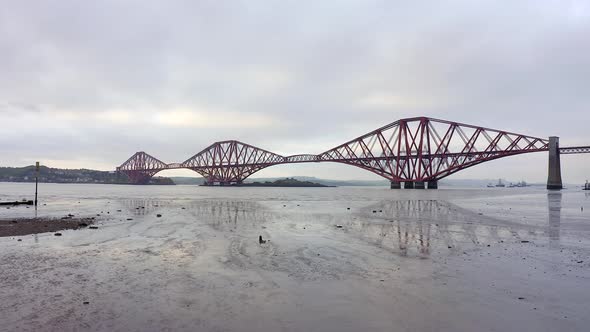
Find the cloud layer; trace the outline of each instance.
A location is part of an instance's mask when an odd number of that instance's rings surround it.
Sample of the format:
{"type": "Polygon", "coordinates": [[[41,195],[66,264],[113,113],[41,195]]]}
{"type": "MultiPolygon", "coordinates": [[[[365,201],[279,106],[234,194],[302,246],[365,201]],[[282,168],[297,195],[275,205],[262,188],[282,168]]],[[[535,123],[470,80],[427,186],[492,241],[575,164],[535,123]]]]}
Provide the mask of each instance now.
{"type": "MultiPolygon", "coordinates": [[[[402,117],[424,115],[539,136],[560,135],[562,145],[590,144],[588,129],[590,121],[590,7],[587,1],[438,1],[434,2],[380,1],[111,1],[88,2],[62,1],[23,1],[4,3],[0,12],[0,164],[23,165],[38,159],[59,166],[112,169],[137,150],[144,150],[166,161],[181,161],[217,140],[236,139],[284,154],[317,153],[402,117]]],[[[540,154],[524,159],[506,159],[458,173],[454,177],[516,177],[542,181],[546,176],[546,156],[540,154]]],[[[336,178],[373,178],[369,172],[331,165],[316,167],[290,165],[264,170],[259,176],[288,175],[313,175],[336,178]]],[[[587,157],[564,157],[564,179],[581,182],[587,175],[587,157]]]]}

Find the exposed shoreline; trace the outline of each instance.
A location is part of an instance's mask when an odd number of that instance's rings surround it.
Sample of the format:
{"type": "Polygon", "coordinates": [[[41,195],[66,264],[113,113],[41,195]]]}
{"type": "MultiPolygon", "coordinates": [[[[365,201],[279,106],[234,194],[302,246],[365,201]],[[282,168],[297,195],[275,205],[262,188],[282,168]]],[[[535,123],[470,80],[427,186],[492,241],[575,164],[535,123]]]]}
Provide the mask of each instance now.
{"type": "Polygon", "coordinates": [[[95,218],[81,218],[65,217],[61,219],[40,217],[41,218],[16,218],[0,220],[0,237],[20,236],[34,234],[59,231],[64,230],[85,228],[91,225],[95,222],[95,218]]]}

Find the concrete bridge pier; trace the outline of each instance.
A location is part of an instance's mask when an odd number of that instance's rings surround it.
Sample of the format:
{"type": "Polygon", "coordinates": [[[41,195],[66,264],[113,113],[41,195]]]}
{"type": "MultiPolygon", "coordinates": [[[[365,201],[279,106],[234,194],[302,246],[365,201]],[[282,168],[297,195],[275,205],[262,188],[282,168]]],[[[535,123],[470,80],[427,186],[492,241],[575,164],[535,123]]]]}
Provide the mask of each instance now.
{"type": "Polygon", "coordinates": [[[549,143],[548,147],[549,149],[548,172],[547,189],[554,190],[559,190],[563,188],[562,183],[560,163],[559,137],[551,136],[549,139],[549,143]]]}
{"type": "MultiPolygon", "coordinates": [[[[426,181],[428,182],[420,181],[404,181],[403,184],[403,188],[406,189],[438,189],[438,183],[437,179],[432,181],[426,181]]],[[[391,181],[390,184],[390,188],[393,189],[401,189],[402,187],[402,182],[398,181],[391,181]]]]}

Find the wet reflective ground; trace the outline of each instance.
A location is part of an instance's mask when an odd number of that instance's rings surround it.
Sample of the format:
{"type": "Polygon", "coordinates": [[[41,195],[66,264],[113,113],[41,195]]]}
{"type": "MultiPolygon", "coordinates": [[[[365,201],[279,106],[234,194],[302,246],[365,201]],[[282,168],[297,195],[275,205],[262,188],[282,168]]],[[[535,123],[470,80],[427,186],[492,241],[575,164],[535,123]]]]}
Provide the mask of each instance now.
{"type": "MultiPolygon", "coordinates": [[[[211,331],[582,331],[589,325],[588,305],[590,298],[590,196],[575,190],[549,193],[537,188],[409,190],[391,190],[382,188],[210,188],[187,186],[168,186],[42,185],[38,216],[96,216],[99,230],[63,231],[60,238],[51,233],[0,239],[0,330],[56,330],[151,331],[170,330],[211,331]],[[268,242],[258,243],[260,234],[268,242]]],[[[22,199],[30,192],[30,185],[0,183],[0,200],[22,199]]],[[[35,216],[34,208],[0,209],[0,218],[35,216]]]]}

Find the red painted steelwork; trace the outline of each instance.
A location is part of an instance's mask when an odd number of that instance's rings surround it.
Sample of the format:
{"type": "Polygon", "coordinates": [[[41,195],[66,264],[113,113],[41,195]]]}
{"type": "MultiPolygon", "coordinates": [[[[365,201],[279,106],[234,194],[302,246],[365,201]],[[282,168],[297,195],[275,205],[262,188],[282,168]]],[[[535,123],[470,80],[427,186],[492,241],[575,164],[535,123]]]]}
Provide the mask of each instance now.
{"type": "MultiPolygon", "coordinates": [[[[183,168],[191,169],[205,177],[207,185],[228,185],[239,184],[250,175],[264,168],[278,164],[316,162],[336,162],[351,165],[365,169],[393,181],[435,181],[459,171],[490,160],[520,154],[544,151],[548,151],[548,140],[509,132],[425,117],[418,117],[399,120],[317,155],[302,154],[285,157],[235,140],[218,142],[211,145],[182,163],[167,164],[143,152],[137,153],[116,169],[128,175],[132,183],[146,183],[149,178],[161,170],[183,168]]],[[[565,153],[574,153],[568,148],[560,148],[565,153]]],[[[587,147],[580,147],[575,151],[587,151],[587,147]]]]}
{"type": "Polygon", "coordinates": [[[418,117],[400,120],[357,138],[319,155],[320,160],[339,162],[363,168],[393,181],[436,181],[456,172],[483,162],[503,157],[524,153],[548,151],[548,140],[514,133],[424,117],[418,117]]]}
{"type": "Polygon", "coordinates": [[[150,179],[154,175],[161,170],[168,169],[169,165],[142,151],[136,153],[120,166],[116,170],[127,175],[132,183],[139,184],[146,184],[150,179]]]}
{"type": "Polygon", "coordinates": [[[568,147],[560,148],[559,150],[561,155],[562,154],[573,154],[590,153],[590,146],[578,146],[576,147],[568,147]]]}
{"type": "Polygon", "coordinates": [[[187,160],[181,164],[183,168],[187,168],[195,171],[202,175],[206,180],[206,185],[225,185],[240,184],[246,178],[252,174],[268,166],[284,163],[285,158],[279,155],[247,144],[232,140],[215,143],[187,160]]]}

